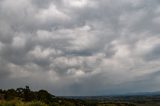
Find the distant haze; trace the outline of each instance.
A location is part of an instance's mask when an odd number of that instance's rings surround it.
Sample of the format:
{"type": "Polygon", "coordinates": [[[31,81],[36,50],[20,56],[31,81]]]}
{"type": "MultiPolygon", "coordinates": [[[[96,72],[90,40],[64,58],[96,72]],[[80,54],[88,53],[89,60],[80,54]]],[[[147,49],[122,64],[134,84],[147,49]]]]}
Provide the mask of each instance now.
{"type": "Polygon", "coordinates": [[[160,89],[160,0],[0,0],[0,88],[4,89],[22,87],[28,84],[32,90],[45,89],[56,95],[68,96],[95,95],[120,94],[132,92],[159,91],[160,89]]]}

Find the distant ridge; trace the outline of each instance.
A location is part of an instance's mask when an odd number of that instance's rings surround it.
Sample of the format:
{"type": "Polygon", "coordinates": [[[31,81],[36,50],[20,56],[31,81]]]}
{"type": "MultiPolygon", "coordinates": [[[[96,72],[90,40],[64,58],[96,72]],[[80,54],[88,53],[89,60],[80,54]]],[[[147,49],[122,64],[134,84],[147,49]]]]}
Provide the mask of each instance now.
{"type": "Polygon", "coordinates": [[[153,92],[142,92],[128,93],[120,95],[123,96],[123,95],[126,96],[144,96],[142,95],[147,96],[148,95],[149,96],[153,96],[160,95],[160,91],[157,91],[153,92]]]}
{"type": "Polygon", "coordinates": [[[76,99],[81,98],[90,98],[103,97],[112,97],[125,96],[160,96],[160,91],[157,91],[153,92],[134,92],[130,93],[118,94],[113,94],[103,95],[99,95],[95,96],[97,95],[93,96],[61,96],[59,97],[72,98],[78,98],[76,99]]]}

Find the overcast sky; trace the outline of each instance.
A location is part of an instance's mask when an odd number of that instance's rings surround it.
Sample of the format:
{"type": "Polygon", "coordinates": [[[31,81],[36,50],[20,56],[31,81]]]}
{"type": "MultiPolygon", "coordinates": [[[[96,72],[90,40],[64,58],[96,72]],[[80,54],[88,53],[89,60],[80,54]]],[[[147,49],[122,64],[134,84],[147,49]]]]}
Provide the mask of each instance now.
{"type": "Polygon", "coordinates": [[[159,91],[160,89],[160,0],[0,0],[0,88],[6,89],[11,88],[23,87],[28,84],[33,90],[45,89],[56,95],[95,95],[116,94],[132,92],[159,91]]]}

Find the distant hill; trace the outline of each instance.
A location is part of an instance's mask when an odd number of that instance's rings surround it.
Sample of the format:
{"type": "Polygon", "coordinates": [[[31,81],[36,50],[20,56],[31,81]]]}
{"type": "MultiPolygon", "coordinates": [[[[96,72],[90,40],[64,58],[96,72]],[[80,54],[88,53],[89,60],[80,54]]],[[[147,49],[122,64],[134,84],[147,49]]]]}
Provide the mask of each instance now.
{"type": "MultiPolygon", "coordinates": [[[[117,96],[154,96],[158,95],[156,96],[160,95],[160,91],[157,91],[153,92],[139,92],[129,93],[118,95],[117,96]]],[[[115,96],[117,95],[113,95],[115,96]]]]}
{"type": "Polygon", "coordinates": [[[88,100],[110,100],[108,101],[113,100],[132,100],[138,98],[136,99],[140,99],[145,98],[143,99],[150,98],[154,98],[152,99],[156,98],[160,98],[160,91],[155,91],[157,92],[137,92],[133,93],[119,94],[115,95],[117,94],[112,95],[108,95],[96,96],[63,96],[63,98],[73,99],[88,100]]]}

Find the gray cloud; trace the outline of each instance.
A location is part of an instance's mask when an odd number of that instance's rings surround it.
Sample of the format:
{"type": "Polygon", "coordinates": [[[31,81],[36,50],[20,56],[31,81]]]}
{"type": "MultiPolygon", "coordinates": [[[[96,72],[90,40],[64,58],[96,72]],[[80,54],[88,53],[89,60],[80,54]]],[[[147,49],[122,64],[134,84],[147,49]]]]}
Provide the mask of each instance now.
{"type": "Polygon", "coordinates": [[[119,93],[146,91],[153,91],[159,89],[159,69],[160,62],[159,53],[160,37],[159,37],[160,17],[160,2],[157,0],[136,0],[132,1],[128,0],[122,0],[118,1],[114,0],[58,0],[18,0],[15,2],[11,0],[1,0],[0,3],[0,80],[0,85],[4,88],[17,87],[26,85],[30,85],[34,89],[44,88],[57,95],[101,95],[119,93]]]}

